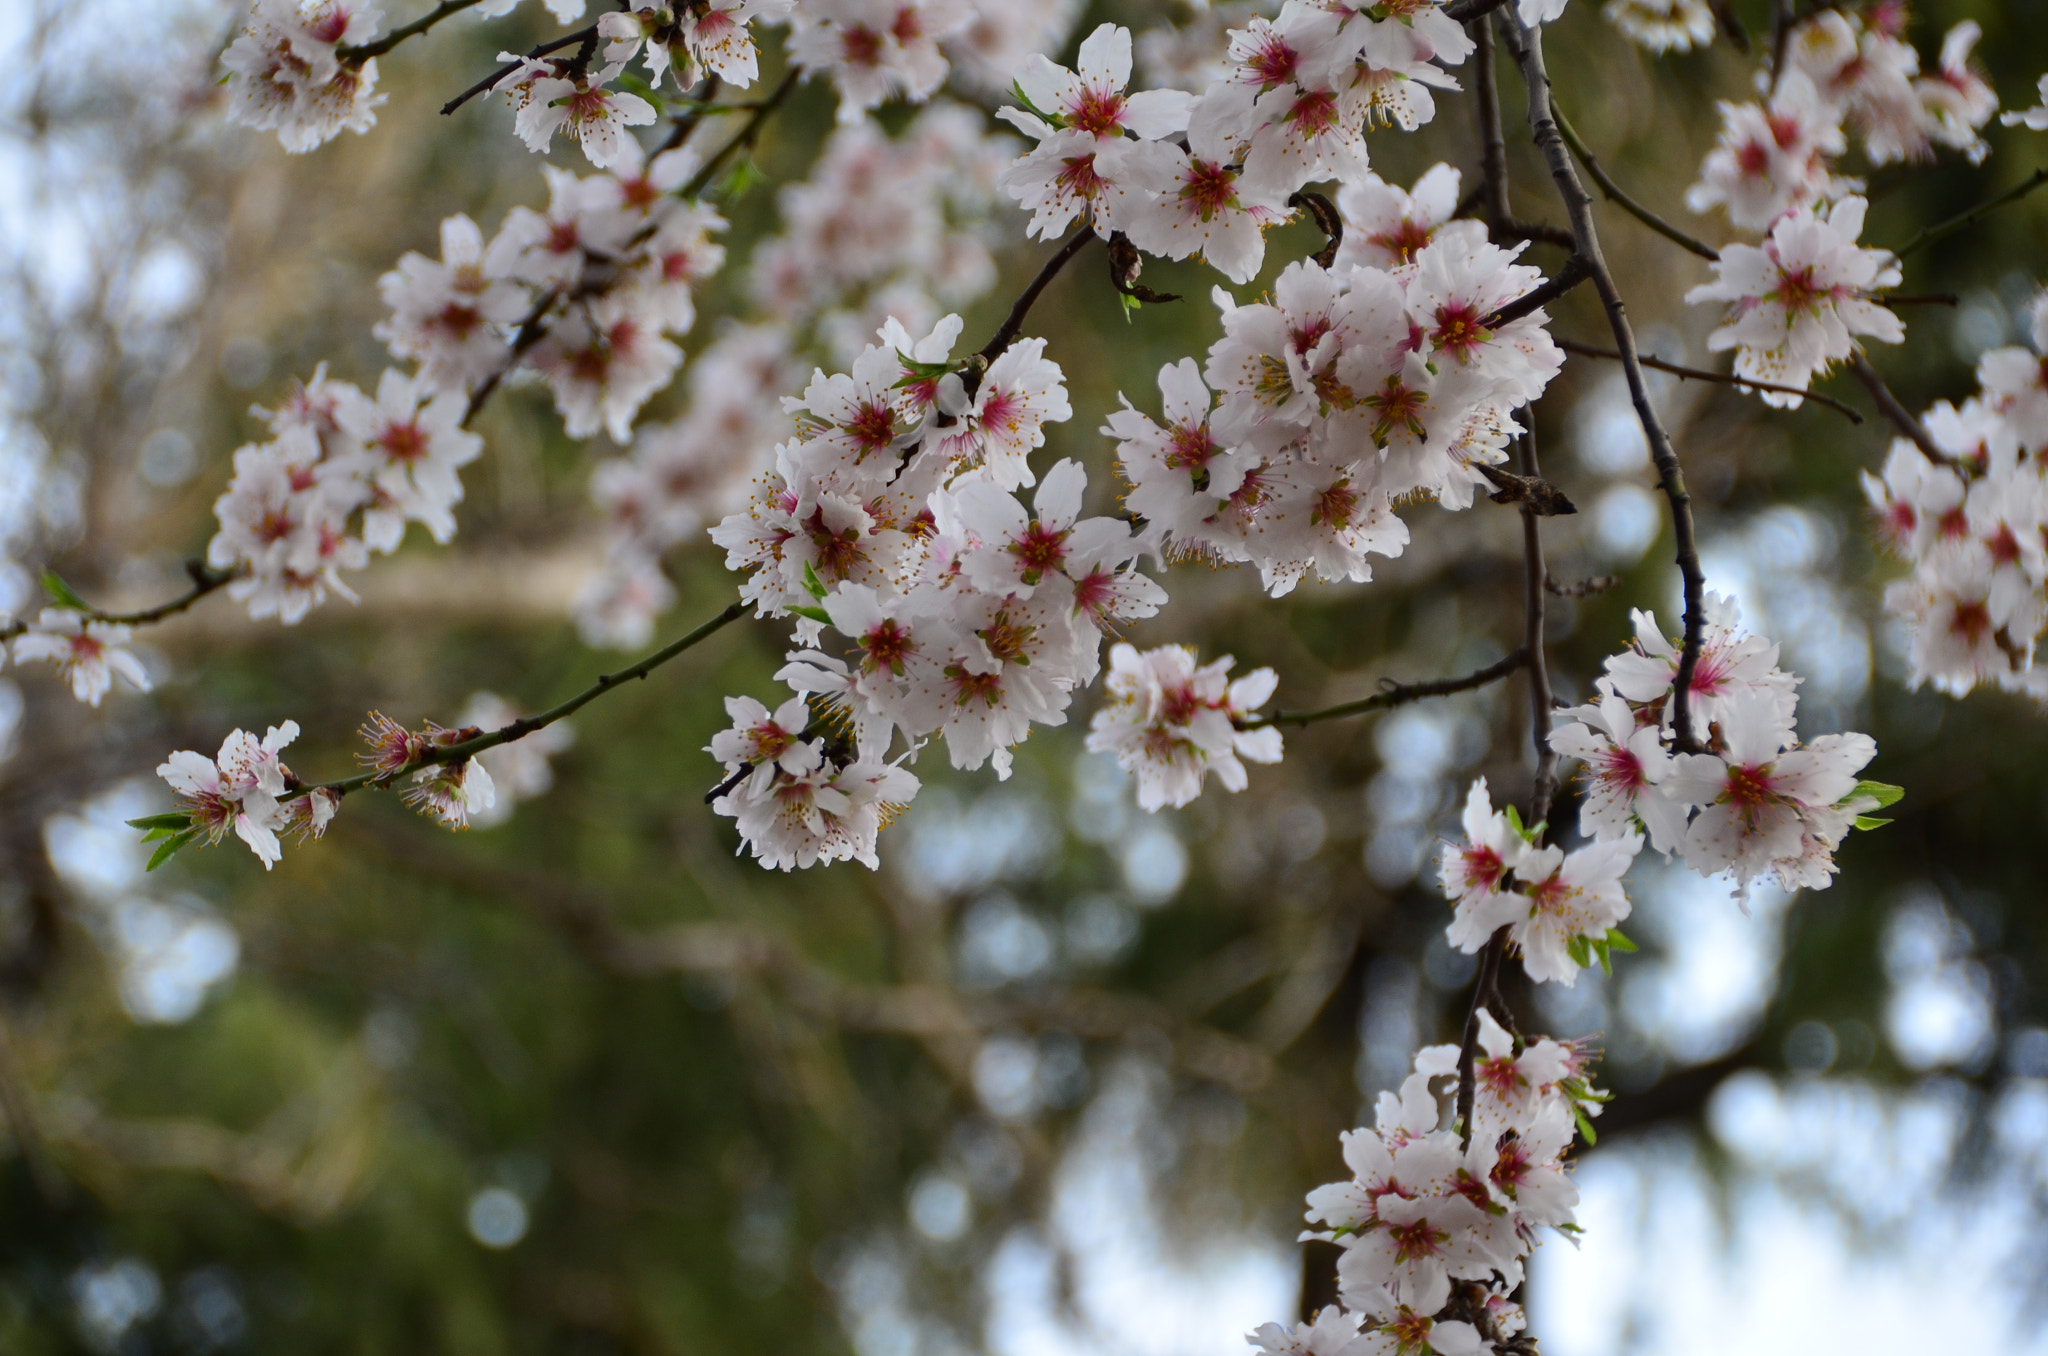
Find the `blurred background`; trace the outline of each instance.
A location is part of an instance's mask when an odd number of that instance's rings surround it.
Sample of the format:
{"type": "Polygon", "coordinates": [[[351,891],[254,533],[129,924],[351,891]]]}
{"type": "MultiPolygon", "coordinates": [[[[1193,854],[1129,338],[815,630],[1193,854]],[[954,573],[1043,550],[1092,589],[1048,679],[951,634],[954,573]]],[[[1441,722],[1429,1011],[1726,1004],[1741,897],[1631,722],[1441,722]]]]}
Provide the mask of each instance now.
{"type": "MultiPolygon", "coordinates": [[[[624,449],[566,441],[543,390],[519,388],[488,409],[452,547],[414,538],[296,629],[250,620],[223,596],[138,637],[157,690],[82,707],[40,667],[0,674],[0,1352],[805,1352],[877,1356],[1221,1356],[1301,1303],[1300,1197],[1342,1173],[1337,1136],[1462,1016],[1472,961],[1447,949],[1429,861],[1473,775],[1519,799],[1529,778],[1523,693],[1513,685],[1290,735],[1287,761],[1177,813],[1141,814],[1115,765],[1081,751],[1090,693],[1065,728],[1036,732],[1007,784],[921,761],[926,790],[882,842],[883,869],[762,873],[704,804],[722,693],[773,697],[785,630],[748,622],[574,719],[573,739],[500,822],[453,836],[374,796],[267,875],[240,847],[188,852],[153,875],[124,819],[169,807],[153,769],[167,752],[296,717],[292,764],[310,778],[345,771],[364,712],[453,723],[481,692],[535,710],[618,660],[584,645],[570,612],[606,551],[590,475],[624,449]]],[[[1540,1249],[1529,1288],[1533,1329],[1549,1354],[2048,1349],[2038,1318],[2048,1249],[2048,957],[2040,844],[2048,830],[2048,716],[2016,696],[1910,693],[1856,476],[1881,461],[1890,433],[1814,406],[1779,414],[1723,388],[1658,379],[1700,511],[1708,574],[1803,677],[1801,731],[1869,730],[1881,748],[1870,775],[1908,788],[1894,825],[1850,840],[1833,889],[1736,907],[1721,888],[1644,860],[1631,879],[1640,952],[1569,991],[1511,992],[1527,1026],[1599,1040],[1615,1100],[1579,1160],[1586,1242],[1540,1249]]],[[[44,564],[108,607],[169,598],[208,537],[233,450],[316,364],[367,387],[384,365],[375,278],[460,210],[486,228],[545,191],[502,106],[435,111],[507,49],[557,31],[538,5],[486,24],[467,14],[383,59],[379,126],[300,158],[220,118],[214,61],[241,15],[212,0],[0,4],[0,268],[0,612],[34,610],[44,564]]],[[[1170,608],[1131,633],[1275,668],[1281,707],[1307,707],[1489,662],[1520,630],[1518,520],[1485,503],[1462,515],[1410,507],[1413,546],[1364,587],[1307,586],[1276,604],[1243,571],[1172,570],[1170,608]]],[[[1573,359],[1537,411],[1548,473],[1582,508],[1545,530],[1556,576],[1623,575],[1621,589],[1551,609],[1560,695],[1581,698],[1638,606],[1677,616],[1667,525],[1617,370],[1573,359]]],[[[1726,223],[1684,214],[1681,194],[1756,64],[1729,47],[1652,59],[1579,0],[1549,36],[1560,101],[1609,168],[1644,199],[1715,242],[1726,223]]],[[[1215,336],[1207,274],[1155,264],[1145,281],[1190,299],[1124,316],[1098,265],[1069,270],[1034,313],[1077,409],[1040,457],[1079,456],[1108,505],[1111,445],[1095,431],[1119,391],[1156,410],[1155,371],[1215,336]]],[[[1872,356],[1910,406],[1968,395],[1979,352],[2012,341],[2043,271],[2048,194],[1910,261],[1903,291],[1958,293],[1960,306],[1908,310],[1908,346],[1872,356]]],[[[803,87],[726,194],[732,264],[701,294],[693,355],[731,323],[779,316],[748,262],[794,229],[776,187],[808,175],[832,126],[829,92],[803,87]]],[[[948,278],[925,288],[978,345],[1046,252],[984,188],[948,205],[948,278]]],[[[2048,164],[2048,136],[1992,127],[1993,157],[1876,172],[1868,242],[1892,244],[2048,164]]],[[[1603,237],[1649,354],[1703,365],[1712,315],[1678,302],[1706,266],[1602,206],[1603,237]]],[[[1929,62],[1950,23],[1982,22],[1981,58],[2008,108],[2033,105],[2048,38],[2031,5],[1921,3],[1909,34],[1929,62]]],[[[1109,18],[1141,30],[1141,79],[1164,82],[1242,13],[1136,1],[1045,12],[1076,35],[1109,18]]],[[[1404,184],[1440,159],[1473,170],[1469,99],[1449,94],[1422,133],[1373,135],[1374,168],[1404,184]]],[[[734,585],[699,530],[665,553],[667,637],[722,607],[734,585]]],[[[1560,219],[1503,74],[1518,217],[1560,219]]],[[[990,135],[1005,74],[956,69],[952,116],[990,135]]],[[[841,309],[930,282],[931,259],[881,261],[841,309]]],[[[1552,308],[1556,334],[1606,342],[1586,294],[1552,308]]],[[[1298,225],[1273,233],[1267,276],[1319,242],[1298,225]]],[[[800,367],[831,360],[833,324],[808,316],[800,367]]],[[[685,411],[690,368],[643,420],[685,411]]],[[[1767,6],[1734,5],[1760,36],[1767,6]]]]}

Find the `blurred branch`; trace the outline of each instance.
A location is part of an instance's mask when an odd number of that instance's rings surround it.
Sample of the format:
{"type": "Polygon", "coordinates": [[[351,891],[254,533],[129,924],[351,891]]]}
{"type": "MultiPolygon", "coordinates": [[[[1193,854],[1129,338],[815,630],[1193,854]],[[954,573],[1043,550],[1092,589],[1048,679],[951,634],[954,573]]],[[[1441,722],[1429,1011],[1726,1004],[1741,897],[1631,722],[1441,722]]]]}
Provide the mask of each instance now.
{"type": "Polygon", "coordinates": [[[1923,229],[1892,253],[1901,261],[1918,250],[1947,238],[1977,223],[2001,207],[2024,198],[2048,182],[2048,167],[2042,167],[2020,183],[1982,203],[1946,220],[1923,229]]]}
{"type": "Polygon", "coordinates": [[[1286,712],[1278,710],[1240,722],[1239,728],[1248,730],[1272,726],[1305,726],[1316,722],[1388,709],[1426,698],[1473,690],[1503,679],[1523,666],[1528,658],[1526,649],[1518,649],[1490,666],[1459,677],[1401,685],[1382,679],[1382,691],[1373,696],[1305,712],[1286,712]]]}
{"type": "Polygon", "coordinates": [[[1718,251],[1679,229],[1639,202],[1618,185],[1601,166],[1552,98],[1549,103],[1549,110],[1555,120],[1554,125],[1608,200],[1656,232],[1698,256],[1711,261],[1719,258],[1718,251]]]}
{"type": "Polygon", "coordinates": [[[1621,586],[1624,580],[1615,574],[1582,579],[1569,584],[1562,584],[1546,576],[1545,587],[1554,596],[1570,598],[1582,598],[1607,592],[1621,586]]]}
{"type": "MultiPolygon", "coordinates": [[[[1797,395],[1833,410],[1858,425],[1864,422],[1863,415],[1853,407],[1837,399],[1803,388],[1742,378],[1732,375],[1667,362],[1651,356],[1637,355],[1637,361],[1644,367],[1668,373],[1687,380],[1698,380],[1750,390],[1763,390],[1797,395]]],[[[1582,357],[1624,361],[1621,352],[1554,336],[1553,340],[1566,352],[1582,357]]]]}
{"type": "Polygon", "coordinates": [[[694,176],[675,192],[675,196],[686,200],[698,197],[706,190],[732,155],[743,147],[751,151],[768,121],[782,105],[800,81],[802,69],[792,63],[774,89],[760,101],[738,132],[710,156],[694,176]]]}

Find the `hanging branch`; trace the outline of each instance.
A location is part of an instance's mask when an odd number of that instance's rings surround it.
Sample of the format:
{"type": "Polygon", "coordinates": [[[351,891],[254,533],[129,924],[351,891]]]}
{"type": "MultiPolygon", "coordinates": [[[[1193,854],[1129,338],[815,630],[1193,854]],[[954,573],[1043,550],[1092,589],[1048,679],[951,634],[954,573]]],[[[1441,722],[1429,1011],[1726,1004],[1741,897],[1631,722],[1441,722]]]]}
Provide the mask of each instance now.
{"type": "Polygon", "coordinates": [[[1592,201],[1579,178],[1554,111],[1549,79],[1543,57],[1540,30],[1511,29],[1502,24],[1526,80],[1532,137],[1541,151],[1571,222],[1578,252],[1592,270],[1592,280],[1599,293],[1628,383],[1632,402],[1642,426],[1670,508],[1676,544],[1676,561],[1684,584],[1684,638],[1673,698],[1675,745],[1680,752],[1696,752],[1700,746],[1694,732],[1688,696],[1703,637],[1705,580],[1699,557],[1689,495],[1675,448],[1650,399],[1643,366],[1621,294],[1607,265],[1592,216],[1592,201]]]}

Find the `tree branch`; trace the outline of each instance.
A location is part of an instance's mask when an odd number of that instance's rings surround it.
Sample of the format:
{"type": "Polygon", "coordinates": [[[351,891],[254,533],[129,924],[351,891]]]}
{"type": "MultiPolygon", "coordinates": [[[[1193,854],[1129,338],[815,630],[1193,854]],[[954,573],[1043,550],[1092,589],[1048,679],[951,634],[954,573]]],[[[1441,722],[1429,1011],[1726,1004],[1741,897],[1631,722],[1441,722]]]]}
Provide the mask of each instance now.
{"type": "Polygon", "coordinates": [[[1871,396],[1879,411],[1900,433],[1914,443],[1928,459],[1940,465],[1957,466],[1958,460],[1938,445],[1925,425],[1902,404],[1860,350],[1852,353],[1848,363],[1848,370],[1871,396]]]}
{"type": "MultiPolygon", "coordinates": [[[[1835,398],[1802,388],[1742,378],[1733,375],[1671,363],[1649,356],[1639,355],[1637,360],[1642,366],[1688,379],[1699,380],[1751,390],[1773,391],[1798,395],[1837,412],[1854,424],[1863,424],[1864,416],[1853,407],[1835,398]]],[[[1554,336],[1553,341],[1566,352],[1582,357],[1621,361],[1624,356],[1617,351],[1554,336]]]]}
{"type": "Polygon", "coordinates": [[[336,52],[338,60],[351,65],[361,65],[364,61],[384,54],[410,38],[427,31],[445,19],[477,4],[481,0],[444,0],[435,9],[411,23],[393,30],[382,38],[363,44],[339,48],[336,52]]]}
{"type": "Polygon", "coordinates": [[[1642,426],[1670,508],[1685,601],[1684,642],[1672,698],[1676,748],[1691,753],[1700,747],[1694,734],[1687,696],[1703,637],[1705,580],[1699,557],[1689,495],[1675,448],[1651,401],[1631,325],[1620,292],[1605,261],[1591,211],[1591,199],[1576,173],[1555,109],[1543,56],[1540,30],[1521,30],[1516,55],[1527,86],[1531,131],[1570,218],[1578,254],[1586,260],[1609,321],[1636,413],[1642,426]]]}
{"type": "MultiPolygon", "coordinates": [[[[167,602],[140,611],[116,613],[94,608],[83,609],[80,614],[87,620],[117,625],[136,626],[152,624],[185,611],[201,599],[223,587],[239,576],[239,571],[215,569],[199,558],[186,561],[185,570],[193,584],[186,592],[167,602]]],[[[27,619],[0,626],[0,642],[27,633],[31,627],[27,619]]]]}
{"type": "MultiPolygon", "coordinates": [[[[443,105],[440,111],[442,116],[451,115],[471,99],[488,92],[502,79],[519,68],[521,62],[512,62],[502,66],[443,105]]],[[[562,37],[537,45],[526,54],[525,59],[535,59],[557,50],[583,42],[597,35],[595,24],[562,37]]]]}
{"type": "Polygon", "coordinates": [[[1574,253],[1558,271],[1556,275],[1482,319],[1481,326],[1487,329],[1494,329],[1528,315],[1568,293],[1591,276],[1591,269],[1583,258],[1574,253]]]}
{"type": "Polygon", "coordinates": [[[974,357],[984,371],[1016,341],[1033,306],[1044,290],[1062,270],[1096,235],[1092,224],[1084,223],[1041,268],[1017,299],[1007,316],[990,340],[974,357]]]}
{"type": "Polygon", "coordinates": [[[1518,649],[1491,665],[1464,676],[1405,684],[1382,680],[1382,691],[1373,696],[1305,712],[1285,712],[1279,710],[1241,722],[1239,728],[1248,730],[1273,726],[1303,727],[1316,722],[1389,709],[1427,698],[1474,690],[1505,678],[1523,666],[1527,659],[1526,651],[1518,649]]]}
{"type": "Polygon", "coordinates": [[[1553,100],[1548,111],[1554,115],[1556,127],[1608,200],[1656,232],[1691,252],[1707,260],[1719,260],[1718,251],[1679,229],[1629,195],[1603,169],[1553,100]]]}
{"type": "Polygon", "coordinates": [[[1977,223],[1999,208],[2023,198],[2048,182],[2048,167],[2043,167],[2018,184],[1996,196],[1951,218],[1923,229],[1893,253],[1901,261],[1924,247],[1938,242],[1977,223]]]}
{"type": "Polygon", "coordinates": [[[631,680],[643,678],[745,614],[751,605],[737,600],[709,620],[668,645],[624,669],[601,675],[592,685],[568,699],[533,716],[520,718],[496,731],[482,733],[461,742],[430,750],[401,768],[388,771],[373,771],[333,781],[289,787],[289,797],[322,790],[343,794],[367,787],[382,789],[424,767],[460,763],[492,747],[516,741],[569,716],[598,697],[631,680]]]}

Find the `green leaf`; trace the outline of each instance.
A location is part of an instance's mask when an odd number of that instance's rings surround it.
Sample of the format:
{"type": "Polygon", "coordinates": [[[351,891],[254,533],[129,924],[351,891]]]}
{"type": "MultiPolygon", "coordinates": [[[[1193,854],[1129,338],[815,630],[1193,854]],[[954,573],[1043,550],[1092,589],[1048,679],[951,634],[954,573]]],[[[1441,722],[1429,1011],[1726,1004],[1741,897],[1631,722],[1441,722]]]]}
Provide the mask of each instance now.
{"type": "Polygon", "coordinates": [[[146,865],[145,871],[153,871],[169,859],[199,835],[197,828],[178,833],[164,841],[155,851],[146,865]]]}
{"type": "Polygon", "coordinates": [[[651,103],[658,113],[662,112],[667,101],[662,94],[651,86],[642,78],[630,72],[620,72],[614,79],[613,83],[651,103]]]}
{"type": "Polygon", "coordinates": [[[1133,315],[1141,308],[1143,303],[1137,297],[1124,293],[1118,293],[1126,325],[1131,324],[1133,315]]]}
{"type": "Polygon", "coordinates": [[[1867,816],[1857,816],[1853,822],[1854,828],[1861,830],[1871,830],[1896,822],[1892,819],[1867,816]]]}
{"type": "Polygon", "coordinates": [[[46,567],[41,574],[41,583],[47,593],[59,607],[85,612],[90,612],[90,608],[53,570],[46,567]]]}
{"type": "Polygon", "coordinates": [[[728,201],[738,200],[754,187],[764,180],[765,176],[751,157],[747,156],[739,160],[724,177],[718,189],[719,196],[728,201]]]}
{"type": "Polygon", "coordinates": [[[828,614],[821,608],[813,606],[794,606],[787,609],[794,615],[826,625],[831,625],[831,620],[828,614]]]}
{"type": "Polygon", "coordinates": [[[1610,948],[1606,940],[1602,938],[1591,943],[1593,951],[1596,955],[1604,974],[1611,976],[1612,972],[1610,948]]]}
{"type": "Polygon", "coordinates": [[[1038,108],[1021,87],[1021,83],[1013,81],[1010,91],[1011,97],[1027,111],[1045,121],[1057,124],[1058,119],[1038,108]]]}
{"type": "Polygon", "coordinates": [[[1594,1129],[1591,1120],[1580,1107],[1574,1105],[1573,1112],[1579,1132],[1589,1146],[1597,1144],[1597,1134],[1594,1129]]]}
{"type": "Polygon", "coordinates": [[[804,565],[804,587],[815,599],[822,600],[827,594],[828,590],[816,572],[812,563],[807,561],[804,565]]]}
{"type": "Polygon", "coordinates": [[[192,817],[186,812],[169,812],[124,821],[130,827],[146,830],[169,829],[174,830],[190,827],[192,817]]]}
{"type": "Polygon", "coordinates": [[[1637,945],[1618,928],[1610,928],[1607,933],[1605,939],[1606,944],[1612,948],[1627,953],[1635,953],[1638,949],[1637,945]]]}
{"type": "Polygon", "coordinates": [[[920,382],[941,378],[953,370],[954,365],[947,361],[928,362],[917,360],[898,351],[898,357],[907,374],[904,378],[895,384],[891,389],[901,389],[920,382]]]}
{"type": "Polygon", "coordinates": [[[1586,937],[1579,935],[1573,935],[1567,944],[1568,954],[1580,968],[1588,968],[1591,963],[1591,945],[1586,937]]]}
{"type": "Polygon", "coordinates": [[[1869,798],[1875,800],[1877,808],[1884,808],[1896,803],[1903,798],[1905,791],[1903,787],[1867,780],[1858,782],[1847,799],[1869,798]]]}

